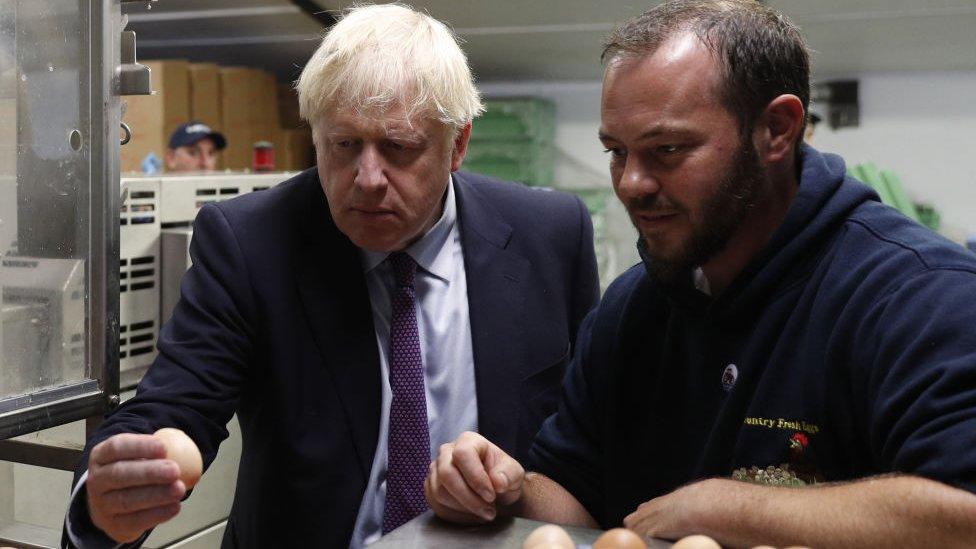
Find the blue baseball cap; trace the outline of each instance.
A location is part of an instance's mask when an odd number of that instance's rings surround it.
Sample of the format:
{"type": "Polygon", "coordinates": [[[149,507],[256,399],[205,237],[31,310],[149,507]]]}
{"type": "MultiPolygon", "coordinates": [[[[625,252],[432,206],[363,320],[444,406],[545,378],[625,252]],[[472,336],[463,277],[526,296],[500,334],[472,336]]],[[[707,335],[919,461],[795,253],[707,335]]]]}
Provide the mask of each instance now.
{"type": "Polygon", "coordinates": [[[191,121],[179,126],[172,134],[169,141],[169,149],[175,149],[182,146],[190,146],[205,138],[210,138],[214,143],[217,150],[221,150],[225,148],[227,144],[225,137],[220,133],[212,130],[208,125],[195,121],[191,121]]]}

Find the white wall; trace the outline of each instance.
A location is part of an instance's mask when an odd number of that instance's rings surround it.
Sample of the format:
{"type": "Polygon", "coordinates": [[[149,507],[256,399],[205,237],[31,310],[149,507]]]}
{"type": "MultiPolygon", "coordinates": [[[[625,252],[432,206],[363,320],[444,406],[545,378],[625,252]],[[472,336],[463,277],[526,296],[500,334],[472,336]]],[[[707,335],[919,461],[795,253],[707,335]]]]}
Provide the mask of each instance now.
{"type": "MultiPolygon", "coordinates": [[[[869,161],[898,175],[906,189],[914,198],[932,203],[942,215],[943,223],[956,239],[976,233],[976,73],[913,73],[846,75],[860,80],[861,123],[859,127],[832,131],[825,122],[819,125],[813,143],[819,149],[840,154],[852,165],[869,161]]],[[[534,95],[551,98],[557,106],[556,145],[564,152],[572,156],[583,169],[557,172],[557,176],[574,178],[584,171],[588,179],[610,186],[607,160],[596,137],[599,124],[600,81],[562,83],[538,82],[492,82],[480,86],[486,96],[534,95]]],[[[575,186],[573,181],[561,184],[575,186]]]]}
{"type": "Polygon", "coordinates": [[[859,75],[861,115],[860,127],[831,131],[824,122],[819,125],[812,143],[820,150],[839,153],[852,165],[869,161],[898,175],[906,189],[914,198],[932,203],[941,214],[944,224],[952,226],[966,234],[976,234],[976,73],[890,73],[859,75]]]}

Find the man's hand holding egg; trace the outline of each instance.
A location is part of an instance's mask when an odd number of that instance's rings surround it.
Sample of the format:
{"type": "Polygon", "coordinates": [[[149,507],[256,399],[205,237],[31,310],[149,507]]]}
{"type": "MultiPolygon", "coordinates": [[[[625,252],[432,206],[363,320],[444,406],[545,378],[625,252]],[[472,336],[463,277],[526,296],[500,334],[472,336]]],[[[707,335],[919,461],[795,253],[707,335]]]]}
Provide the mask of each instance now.
{"type": "Polygon", "coordinates": [[[120,434],[110,437],[94,447],[89,457],[88,475],[85,486],[89,514],[94,525],[114,540],[122,543],[135,541],[146,531],[174,517],[180,511],[180,503],[189,487],[196,483],[202,470],[202,459],[194,443],[179,430],[169,429],[180,434],[174,437],[172,433],[162,435],[120,434]],[[172,451],[169,447],[176,441],[172,451]]]}

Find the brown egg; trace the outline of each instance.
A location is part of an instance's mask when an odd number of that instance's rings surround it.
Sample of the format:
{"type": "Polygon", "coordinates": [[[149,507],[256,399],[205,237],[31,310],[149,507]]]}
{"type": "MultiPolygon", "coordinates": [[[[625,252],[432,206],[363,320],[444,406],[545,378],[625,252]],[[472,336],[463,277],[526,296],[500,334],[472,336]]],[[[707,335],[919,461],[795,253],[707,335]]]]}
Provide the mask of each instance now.
{"type": "Polygon", "coordinates": [[[641,537],[632,531],[624,528],[615,528],[607,531],[598,538],[591,547],[594,549],[647,549],[647,545],[641,537]]]}
{"type": "Polygon", "coordinates": [[[766,545],[761,545],[763,546],[756,546],[751,549],[777,549],[774,547],[766,545]]]}
{"type": "Polygon", "coordinates": [[[202,457],[200,451],[190,437],[180,430],[175,428],[163,428],[156,431],[153,435],[162,441],[166,449],[166,458],[176,462],[180,470],[180,478],[188,489],[192,488],[198,481],[202,474],[202,457]]]}
{"type": "Polygon", "coordinates": [[[704,535],[693,535],[682,538],[672,545],[672,549],[721,549],[721,547],[716,541],[709,537],[704,535]]]}
{"type": "Polygon", "coordinates": [[[552,524],[547,524],[537,528],[527,536],[522,545],[523,549],[575,549],[576,545],[566,531],[560,527],[552,524]]]}

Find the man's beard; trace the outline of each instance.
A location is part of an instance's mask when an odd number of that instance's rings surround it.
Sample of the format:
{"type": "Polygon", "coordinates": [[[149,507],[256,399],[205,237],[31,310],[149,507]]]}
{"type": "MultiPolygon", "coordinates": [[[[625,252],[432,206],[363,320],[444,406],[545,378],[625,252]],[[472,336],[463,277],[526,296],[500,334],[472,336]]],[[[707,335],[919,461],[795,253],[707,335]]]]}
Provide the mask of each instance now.
{"type": "MultiPolygon", "coordinates": [[[[688,218],[693,222],[691,236],[676,253],[665,256],[656,253],[642,236],[641,248],[644,255],[651,259],[648,265],[650,274],[660,282],[667,285],[673,285],[691,281],[691,270],[702,265],[725,248],[732,236],[743,223],[749,213],[756,205],[766,173],[749,138],[743,138],[730,171],[720,183],[714,193],[702,203],[700,219],[688,218]]],[[[654,210],[654,205],[633,204],[637,210],[654,210]]],[[[691,213],[684,209],[686,215],[691,213]]]]}

